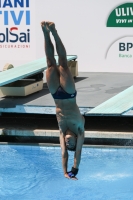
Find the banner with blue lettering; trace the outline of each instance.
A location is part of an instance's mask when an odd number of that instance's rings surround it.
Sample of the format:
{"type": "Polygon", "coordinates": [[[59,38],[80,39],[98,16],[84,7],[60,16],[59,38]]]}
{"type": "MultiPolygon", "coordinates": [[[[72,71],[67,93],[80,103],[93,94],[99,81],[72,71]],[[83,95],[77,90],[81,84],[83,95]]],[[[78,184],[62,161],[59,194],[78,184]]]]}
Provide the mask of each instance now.
{"type": "Polygon", "coordinates": [[[15,66],[36,58],[35,51],[36,53],[35,38],[35,2],[36,1],[32,0],[32,5],[30,0],[0,0],[0,22],[1,26],[0,31],[0,51],[1,59],[0,68],[2,69],[3,65],[8,62],[9,63],[15,64],[15,66]]]}
{"type": "MultiPolygon", "coordinates": [[[[58,0],[55,1],[51,0],[0,0],[0,53],[1,57],[0,62],[0,69],[1,71],[5,63],[10,63],[17,66],[45,56],[44,47],[44,39],[40,24],[43,20],[55,22],[57,30],[65,46],[68,55],[78,55],[79,71],[84,72],[125,72],[123,73],[133,72],[133,2],[117,0],[103,0],[99,1],[95,0],[84,0],[80,1],[74,0],[66,0],[68,1],[58,0]]],[[[55,44],[52,35],[51,38],[55,46],[55,44]]]]}

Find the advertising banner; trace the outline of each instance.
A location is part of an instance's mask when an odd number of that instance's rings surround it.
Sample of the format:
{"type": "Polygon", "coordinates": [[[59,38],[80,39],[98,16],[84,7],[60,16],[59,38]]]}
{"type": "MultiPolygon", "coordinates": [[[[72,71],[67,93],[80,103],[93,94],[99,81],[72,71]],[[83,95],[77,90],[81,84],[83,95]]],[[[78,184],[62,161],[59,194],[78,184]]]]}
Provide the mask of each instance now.
{"type": "Polygon", "coordinates": [[[33,0],[0,0],[0,22],[1,26],[0,31],[0,53],[1,57],[0,62],[0,71],[7,62],[17,66],[42,57],[45,56],[44,47],[44,39],[40,24],[43,20],[55,22],[57,30],[66,48],[67,55],[77,55],[79,64],[79,72],[112,72],[133,73],[133,2],[117,0],[108,0],[108,2],[104,0],[99,1],[97,0],[92,1],[88,0],[79,1],[75,0],[71,1],[71,0],[64,1],[60,0],[52,1],[54,0],[41,0],[37,1],[33,0]]]}
{"type": "Polygon", "coordinates": [[[0,26],[1,24],[0,33],[0,53],[1,57],[0,64],[0,68],[2,71],[4,64],[9,63],[17,65],[19,65],[30,60],[35,59],[36,55],[35,54],[35,29],[35,25],[33,24],[35,17],[35,2],[36,1],[32,0],[32,5],[30,0],[0,0],[0,26]]]}

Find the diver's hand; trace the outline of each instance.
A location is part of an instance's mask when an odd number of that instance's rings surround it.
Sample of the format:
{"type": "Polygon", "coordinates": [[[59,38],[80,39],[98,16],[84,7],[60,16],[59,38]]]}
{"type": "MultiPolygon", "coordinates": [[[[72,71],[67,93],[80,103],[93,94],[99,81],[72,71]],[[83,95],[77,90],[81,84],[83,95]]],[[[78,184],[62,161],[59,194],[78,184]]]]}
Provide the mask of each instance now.
{"type": "Polygon", "coordinates": [[[71,177],[67,174],[69,173],[66,173],[64,174],[65,178],[66,178],[74,180],[78,180],[77,177],[73,176],[75,177],[71,177]]]}
{"type": "Polygon", "coordinates": [[[67,174],[69,173],[65,173],[64,175],[66,179],[67,178],[70,179],[69,175],[67,174]]]}

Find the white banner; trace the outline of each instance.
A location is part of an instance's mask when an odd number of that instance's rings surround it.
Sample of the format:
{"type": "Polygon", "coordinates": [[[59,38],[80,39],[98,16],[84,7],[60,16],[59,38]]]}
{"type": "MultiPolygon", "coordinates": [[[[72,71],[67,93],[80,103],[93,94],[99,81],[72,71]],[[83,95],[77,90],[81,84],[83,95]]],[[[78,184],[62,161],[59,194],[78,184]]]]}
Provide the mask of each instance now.
{"type": "Polygon", "coordinates": [[[35,1],[33,0],[32,1],[28,0],[0,0],[0,22],[1,26],[0,31],[0,48],[1,62],[0,67],[2,70],[4,63],[10,63],[14,64],[18,63],[18,65],[33,59],[35,59],[36,55],[35,54],[36,50],[35,41],[35,23],[34,25],[35,19],[35,1]]]}
{"type": "MultiPolygon", "coordinates": [[[[41,57],[45,56],[44,47],[44,37],[39,23],[44,20],[55,22],[58,32],[65,46],[68,55],[77,55],[79,63],[79,72],[126,72],[133,72],[133,2],[117,0],[92,0],[84,0],[80,1],[74,0],[55,0],[57,1],[49,0],[41,0],[37,1],[33,0],[0,0],[0,22],[1,26],[0,33],[0,49],[1,59],[0,68],[2,69],[4,63],[8,62],[16,66],[41,57]]],[[[52,35],[51,37],[53,42],[54,42],[52,35]]]]}

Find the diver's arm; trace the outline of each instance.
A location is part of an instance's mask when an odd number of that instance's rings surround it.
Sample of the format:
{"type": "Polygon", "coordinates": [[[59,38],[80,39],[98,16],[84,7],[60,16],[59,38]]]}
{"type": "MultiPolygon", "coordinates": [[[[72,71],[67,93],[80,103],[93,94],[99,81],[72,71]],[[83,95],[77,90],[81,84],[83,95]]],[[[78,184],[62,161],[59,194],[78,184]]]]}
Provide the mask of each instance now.
{"type": "Polygon", "coordinates": [[[77,140],[76,150],[74,156],[74,163],[73,167],[77,169],[79,168],[79,166],[81,158],[82,147],[84,142],[84,132],[81,133],[83,134],[79,134],[77,140]]]}
{"type": "Polygon", "coordinates": [[[84,142],[85,128],[84,130],[85,123],[85,119],[82,115],[82,123],[80,127],[78,127],[78,134],[77,141],[76,150],[74,156],[74,166],[73,167],[77,169],[79,168],[79,166],[81,158],[82,148],[84,142]]]}
{"type": "Polygon", "coordinates": [[[67,170],[68,158],[68,153],[66,149],[64,137],[62,132],[60,132],[60,141],[61,149],[62,159],[62,163],[64,174],[64,175],[67,174],[67,170]]]}
{"type": "Polygon", "coordinates": [[[67,174],[67,170],[68,158],[68,152],[67,151],[63,154],[62,155],[62,163],[64,174],[65,176],[67,174]]]}

